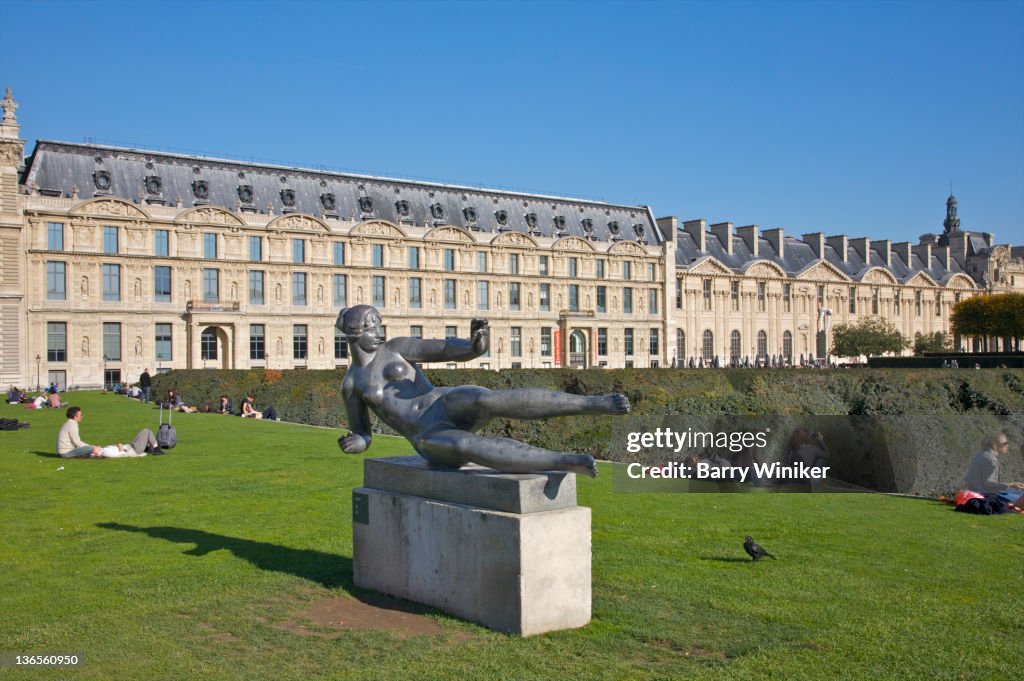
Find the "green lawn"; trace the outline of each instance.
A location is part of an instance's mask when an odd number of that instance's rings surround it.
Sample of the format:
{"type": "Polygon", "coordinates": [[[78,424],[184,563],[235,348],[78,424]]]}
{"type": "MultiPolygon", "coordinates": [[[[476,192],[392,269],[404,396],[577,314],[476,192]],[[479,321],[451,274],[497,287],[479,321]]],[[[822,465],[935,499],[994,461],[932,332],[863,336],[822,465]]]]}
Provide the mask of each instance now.
{"type": "MultiPolygon", "coordinates": [[[[593,508],[593,621],[587,628],[519,640],[419,607],[443,632],[420,636],[307,622],[298,613],[328,599],[366,595],[351,585],[351,489],[362,483],[362,458],[340,454],[333,430],[201,414],[176,416],[180,445],[168,456],[130,460],[61,460],[51,455],[64,410],[34,411],[3,405],[0,416],[29,420],[31,429],[0,433],[2,551],[0,555],[0,653],[79,652],[85,661],[79,670],[0,670],[0,678],[53,679],[440,679],[884,678],[997,679],[1018,677],[1024,666],[1024,516],[981,517],[958,514],[935,502],[870,495],[788,495],[626,494],[612,492],[608,464],[596,481],[579,479],[580,503],[593,508]],[[740,544],[749,533],[779,557],[779,561],[748,562],[740,544]]],[[[127,440],[141,427],[156,427],[157,410],[116,395],[76,393],[69,398],[84,409],[83,438],[97,445],[127,440]]],[[[368,453],[374,457],[411,453],[404,441],[380,437],[368,453]]]]}

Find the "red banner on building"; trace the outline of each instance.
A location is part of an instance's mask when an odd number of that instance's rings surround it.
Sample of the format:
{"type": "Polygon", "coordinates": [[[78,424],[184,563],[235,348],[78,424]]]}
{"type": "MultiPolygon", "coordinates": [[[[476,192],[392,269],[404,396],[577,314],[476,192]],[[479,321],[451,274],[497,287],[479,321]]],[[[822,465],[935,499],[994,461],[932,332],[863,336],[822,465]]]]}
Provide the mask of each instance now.
{"type": "Polygon", "coordinates": [[[553,345],[554,343],[554,366],[559,367],[562,365],[561,333],[557,328],[554,332],[553,345]]]}

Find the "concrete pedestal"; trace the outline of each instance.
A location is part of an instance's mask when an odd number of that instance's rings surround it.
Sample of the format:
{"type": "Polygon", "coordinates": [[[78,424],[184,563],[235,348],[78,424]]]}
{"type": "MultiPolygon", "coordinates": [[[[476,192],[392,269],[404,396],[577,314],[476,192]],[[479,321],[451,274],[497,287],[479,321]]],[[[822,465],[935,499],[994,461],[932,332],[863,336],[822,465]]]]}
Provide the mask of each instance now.
{"type": "Polygon", "coordinates": [[[357,586],[426,604],[499,631],[526,636],[587,625],[591,616],[591,509],[577,506],[574,473],[508,474],[472,465],[458,471],[434,471],[418,456],[365,460],[364,487],[353,490],[354,581],[357,586]]]}

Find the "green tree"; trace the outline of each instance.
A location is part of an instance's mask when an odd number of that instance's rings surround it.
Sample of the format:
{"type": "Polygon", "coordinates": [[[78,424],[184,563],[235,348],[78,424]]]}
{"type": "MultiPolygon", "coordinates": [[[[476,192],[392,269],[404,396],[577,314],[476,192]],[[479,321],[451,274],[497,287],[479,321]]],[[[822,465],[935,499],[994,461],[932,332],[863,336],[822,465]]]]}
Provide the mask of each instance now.
{"type": "Polygon", "coordinates": [[[989,296],[975,296],[958,301],[954,306],[951,318],[951,322],[954,333],[965,337],[978,336],[983,337],[989,335],[987,308],[986,302],[989,296]]]}
{"type": "Polygon", "coordinates": [[[991,295],[976,296],[961,301],[954,306],[951,318],[954,333],[967,337],[974,336],[984,338],[986,350],[988,347],[988,338],[995,337],[1014,339],[1014,345],[1019,349],[1021,340],[1024,336],[1024,294],[1014,292],[991,295]]]}
{"type": "Polygon", "coordinates": [[[853,324],[840,324],[834,329],[832,354],[843,357],[874,356],[900,352],[909,345],[909,341],[904,338],[894,325],[879,317],[866,317],[853,324]]]}
{"type": "Polygon", "coordinates": [[[933,333],[923,334],[916,338],[913,345],[913,352],[915,356],[920,356],[925,353],[934,352],[946,352],[952,350],[952,338],[944,332],[935,332],[933,333]]]}

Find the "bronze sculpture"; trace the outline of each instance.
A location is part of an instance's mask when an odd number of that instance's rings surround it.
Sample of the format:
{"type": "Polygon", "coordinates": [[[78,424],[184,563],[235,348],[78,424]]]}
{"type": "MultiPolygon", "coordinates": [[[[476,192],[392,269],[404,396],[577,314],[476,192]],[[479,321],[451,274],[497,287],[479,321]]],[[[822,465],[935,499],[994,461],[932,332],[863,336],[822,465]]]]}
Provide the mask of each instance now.
{"type": "Polygon", "coordinates": [[[629,402],[624,395],[583,396],[542,389],[491,390],[473,385],[434,388],[415,364],[420,362],[467,361],[483,355],[489,348],[489,328],[486,320],[473,319],[470,339],[425,339],[403,337],[385,341],[382,336],[380,313],[370,305],[341,309],[336,324],[348,340],[351,362],[342,384],[350,432],[338,440],[340,448],[347,453],[365,452],[371,441],[369,410],[410,441],[416,451],[434,467],[456,469],[469,462],[504,471],[518,473],[551,470],[567,471],[597,476],[596,461],[589,455],[550,451],[507,438],[478,436],[476,432],[494,418],[538,419],[556,416],[629,413],[629,402]]]}

